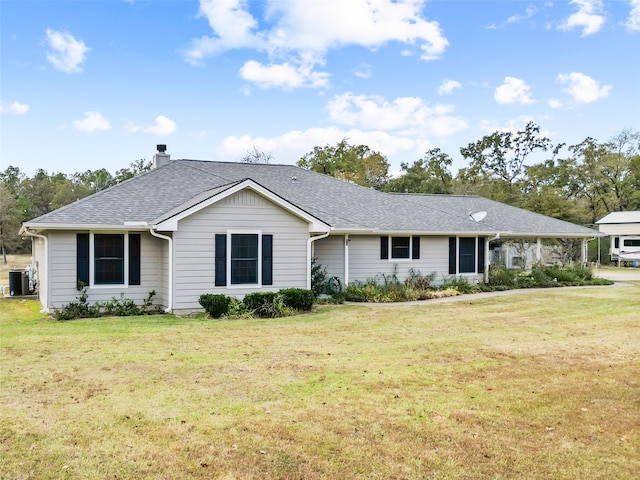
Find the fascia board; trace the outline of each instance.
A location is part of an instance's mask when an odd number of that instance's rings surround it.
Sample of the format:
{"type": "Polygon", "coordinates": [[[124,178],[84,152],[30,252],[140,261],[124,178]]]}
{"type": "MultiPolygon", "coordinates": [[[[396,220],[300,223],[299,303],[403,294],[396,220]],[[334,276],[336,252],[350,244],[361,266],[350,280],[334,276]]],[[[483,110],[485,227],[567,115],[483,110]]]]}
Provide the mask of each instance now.
{"type": "Polygon", "coordinates": [[[27,228],[34,231],[59,230],[68,231],[102,230],[119,231],[117,230],[128,231],[139,230],[141,231],[148,230],[148,226],[143,226],[139,223],[127,225],[125,221],[125,224],[119,224],[115,225],[107,224],[61,224],[57,223],[53,224],[49,223],[25,223],[20,230],[21,232],[27,228]]]}
{"type": "Polygon", "coordinates": [[[179,221],[232,195],[245,189],[249,189],[268,199],[285,210],[302,219],[309,223],[309,231],[314,233],[331,231],[331,226],[318,219],[291,203],[262,186],[251,180],[247,179],[238,183],[223,191],[217,193],[197,204],[155,225],[154,228],[160,231],[177,231],[179,221]]]}

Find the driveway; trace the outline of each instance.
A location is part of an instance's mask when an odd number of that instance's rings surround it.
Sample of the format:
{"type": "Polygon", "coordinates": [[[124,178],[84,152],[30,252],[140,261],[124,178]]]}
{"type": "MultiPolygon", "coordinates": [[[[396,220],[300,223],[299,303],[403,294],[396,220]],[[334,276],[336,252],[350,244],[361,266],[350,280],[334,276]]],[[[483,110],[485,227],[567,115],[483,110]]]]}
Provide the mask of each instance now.
{"type": "Polygon", "coordinates": [[[640,281],[640,268],[620,268],[617,269],[594,270],[595,276],[608,279],[614,281],[640,281]]]}

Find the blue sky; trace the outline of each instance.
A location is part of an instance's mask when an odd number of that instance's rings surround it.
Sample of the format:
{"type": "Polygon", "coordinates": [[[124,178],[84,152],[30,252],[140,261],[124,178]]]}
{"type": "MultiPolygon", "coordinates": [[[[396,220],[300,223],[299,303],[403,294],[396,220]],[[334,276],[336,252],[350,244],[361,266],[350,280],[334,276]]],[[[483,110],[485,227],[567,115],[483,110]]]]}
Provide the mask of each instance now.
{"type": "Polygon", "coordinates": [[[67,1],[0,0],[0,167],[16,166],[30,176],[37,169],[67,173],[104,168],[113,172],[140,158],[151,159],[157,143],[167,144],[172,158],[236,161],[253,148],[272,154],[272,163],[292,164],[311,149],[347,138],[351,144],[365,144],[387,156],[393,171],[420,158],[428,150],[437,146],[454,158],[454,171],[465,165],[458,149],[496,130],[516,130],[533,120],[554,143],[576,144],[588,136],[604,142],[625,128],[640,129],[640,0],[506,1],[335,0],[67,1]]]}

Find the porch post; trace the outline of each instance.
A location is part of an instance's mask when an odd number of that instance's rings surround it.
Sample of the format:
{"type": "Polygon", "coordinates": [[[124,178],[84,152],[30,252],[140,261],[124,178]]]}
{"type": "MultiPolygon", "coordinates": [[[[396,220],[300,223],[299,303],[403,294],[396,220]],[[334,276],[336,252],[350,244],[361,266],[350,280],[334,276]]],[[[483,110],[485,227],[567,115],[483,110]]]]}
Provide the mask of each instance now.
{"type": "Polygon", "coordinates": [[[536,261],[537,263],[541,263],[542,256],[542,252],[541,239],[540,237],[537,238],[536,249],[536,261]]]}

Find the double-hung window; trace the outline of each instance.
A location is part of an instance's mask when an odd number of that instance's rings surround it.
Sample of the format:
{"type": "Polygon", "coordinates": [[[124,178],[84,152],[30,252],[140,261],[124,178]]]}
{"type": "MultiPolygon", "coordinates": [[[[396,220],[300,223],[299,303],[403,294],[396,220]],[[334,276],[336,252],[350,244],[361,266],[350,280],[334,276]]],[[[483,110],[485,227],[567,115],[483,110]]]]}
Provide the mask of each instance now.
{"type": "Polygon", "coordinates": [[[382,236],[380,239],[380,259],[402,260],[419,259],[420,257],[420,236],[395,236],[391,237],[387,236],[382,236]]]}
{"type": "Polygon", "coordinates": [[[140,285],[140,234],[130,233],[80,233],[76,235],[77,273],[77,282],[92,286],[126,285],[140,285]]]}
{"type": "Polygon", "coordinates": [[[226,234],[215,234],[215,286],[221,286],[272,285],[272,252],[273,236],[257,232],[231,231],[226,234]]]}

